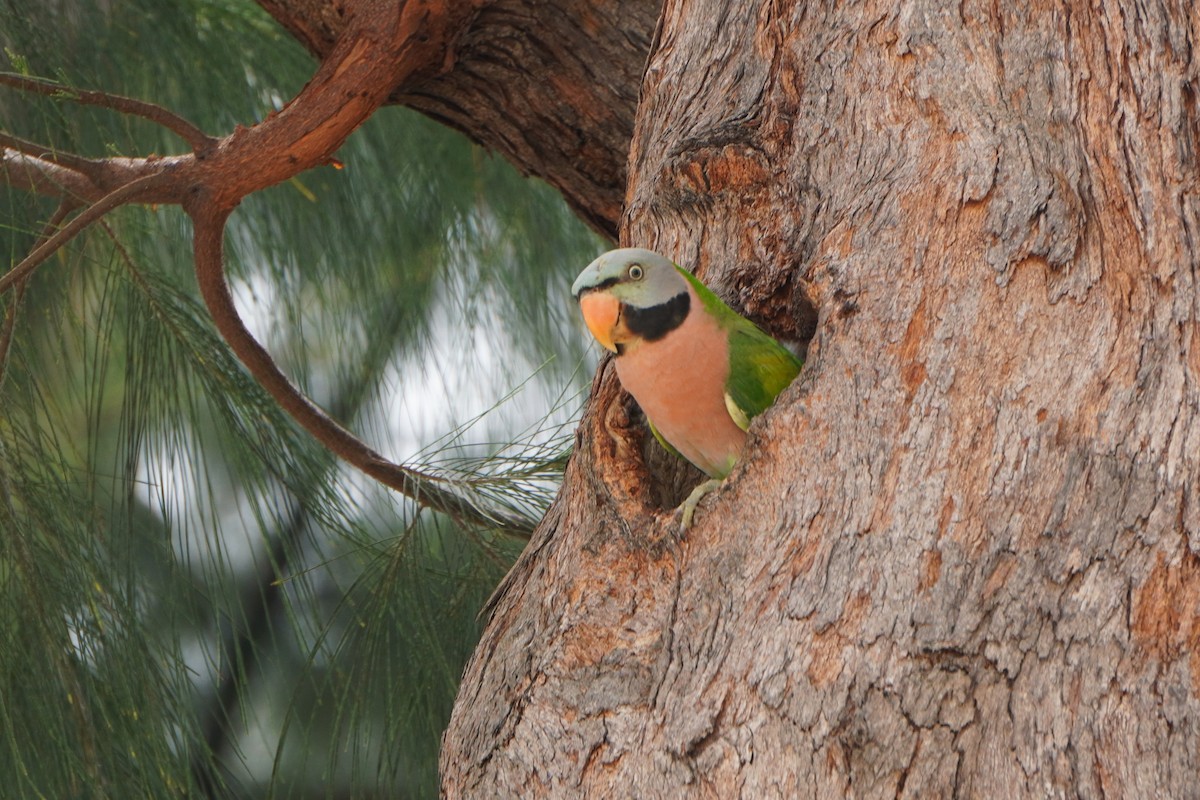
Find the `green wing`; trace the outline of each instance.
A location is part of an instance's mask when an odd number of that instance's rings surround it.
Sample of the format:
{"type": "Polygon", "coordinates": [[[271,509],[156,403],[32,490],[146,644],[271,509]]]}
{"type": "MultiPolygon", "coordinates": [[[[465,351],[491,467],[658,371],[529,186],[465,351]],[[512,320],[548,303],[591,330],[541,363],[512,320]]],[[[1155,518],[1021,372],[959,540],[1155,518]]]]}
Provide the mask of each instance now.
{"type": "Polygon", "coordinates": [[[739,317],[729,330],[730,373],[726,383],[725,401],[731,415],[737,425],[744,430],[748,429],[751,420],[770,406],[781,391],[788,386],[800,371],[803,362],[768,335],[744,318],[739,317]]]}

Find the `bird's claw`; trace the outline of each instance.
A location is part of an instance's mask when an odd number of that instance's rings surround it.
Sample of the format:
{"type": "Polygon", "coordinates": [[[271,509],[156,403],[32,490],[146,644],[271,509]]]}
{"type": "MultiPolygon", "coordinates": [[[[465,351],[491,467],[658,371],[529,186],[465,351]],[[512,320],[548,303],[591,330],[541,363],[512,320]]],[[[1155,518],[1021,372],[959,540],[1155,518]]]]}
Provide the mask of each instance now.
{"type": "Polygon", "coordinates": [[[716,478],[707,480],[695,487],[680,507],[682,513],[681,530],[685,531],[691,527],[696,508],[703,497],[720,486],[722,481],[716,478]]]}

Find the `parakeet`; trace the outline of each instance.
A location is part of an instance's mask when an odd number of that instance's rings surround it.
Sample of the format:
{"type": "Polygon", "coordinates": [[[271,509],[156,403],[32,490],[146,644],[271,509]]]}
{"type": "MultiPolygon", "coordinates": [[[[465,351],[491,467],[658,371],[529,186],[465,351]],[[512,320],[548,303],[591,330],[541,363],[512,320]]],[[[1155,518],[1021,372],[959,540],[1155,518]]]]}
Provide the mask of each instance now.
{"type": "Polygon", "coordinates": [[[751,419],[766,409],[801,370],[802,361],[747,319],[735,312],[695,277],[661,255],[641,248],[611,250],[597,258],[578,277],[571,288],[589,330],[601,345],[616,354],[615,365],[619,380],[644,411],[654,435],[668,450],[684,457],[712,478],[695,489],[683,506],[683,527],[689,527],[697,502],[728,475],[742,450],[751,419]]]}

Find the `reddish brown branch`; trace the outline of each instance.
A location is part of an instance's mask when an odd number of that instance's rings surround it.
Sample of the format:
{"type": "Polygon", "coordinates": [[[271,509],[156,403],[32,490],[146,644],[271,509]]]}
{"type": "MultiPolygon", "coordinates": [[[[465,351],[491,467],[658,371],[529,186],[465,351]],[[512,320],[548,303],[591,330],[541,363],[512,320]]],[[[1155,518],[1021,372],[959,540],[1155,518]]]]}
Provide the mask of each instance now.
{"type": "Polygon", "coordinates": [[[219,183],[210,183],[213,202],[230,208],[248,194],[287,180],[305,169],[329,163],[334,153],[351,133],[387,101],[395,87],[441,72],[451,60],[452,49],[478,10],[479,0],[468,2],[409,0],[398,7],[394,0],[360,0],[354,7],[354,19],[311,81],[283,109],[252,128],[239,129],[221,141],[211,158],[224,165],[219,183]]]}
{"type": "MultiPolygon", "coordinates": [[[[3,152],[2,168],[9,182],[41,193],[102,200],[125,185],[149,175],[172,173],[172,180],[156,183],[157,195],[126,199],[135,202],[181,203],[190,192],[203,187],[212,203],[230,210],[247,195],[291,178],[309,168],[328,163],[346,138],[384,103],[397,86],[439,73],[451,62],[454,45],[477,12],[479,2],[409,0],[399,7],[391,0],[360,0],[351,4],[353,21],[313,78],[289,104],[251,128],[239,128],[220,140],[206,139],[206,152],[165,158],[117,158],[94,160],[63,154],[48,155],[48,148],[1,133],[0,145],[18,152],[3,152]]],[[[72,98],[138,114],[130,103],[145,112],[150,105],[98,92],[73,92],[72,98]]],[[[0,82],[50,95],[68,90],[52,82],[0,73],[0,82]]]]}
{"type": "Polygon", "coordinates": [[[31,156],[12,149],[0,149],[0,180],[15,188],[57,198],[69,198],[80,204],[100,200],[110,193],[134,181],[148,176],[171,174],[172,178],[157,183],[147,189],[145,194],[129,202],[168,204],[179,204],[193,182],[203,179],[210,167],[201,167],[193,155],[145,158],[114,157],[96,160],[82,159],[67,167],[43,158],[31,156]]]}
{"type": "Polygon", "coordinates": [[[408,0],[399,11],[389,0],[361,2],[356,21],[310,82],[283,110],[254,128],[236,131],[213,153],[206,168],[222,165],[221,181],[204,181],[204,189],[189,196],[183,206],[194,222],[194,258],[201,294],[219,332],[254,377],[293,419],[335,454],[373,478],[426,506],[464,522],[502,528],[512,533],[528,535],[536,522],[495,505],[467,491],[456,491],[454,483],[391,462],[363,443],[299,391],[245,326],[237,312],[224,274],[223,237],[227,216],[244,195],[289,178],[306,168],[327,162],[345,139],[384,102],[398,83],[442,69],[455,42],[476,11],[476,4],[408,0]]]}
{"type": "Polygon", "coordinates": [[[0,72],[0,84],[24,91],[65,99],[82,104],[105,108],[121,113],[137,116],[157,124],[181,137],[189,144],[194,152],[202,152],[215,145],[216,140],[182,117],[156,104],[106,92],[71,88],[50,80],[25,76],[12,73],[0,72]]]}
{"type": "Polygon", "coordinates": [[[15,188],[34,193],[56,197],[89,200],[99,199],[103,192],[98,193],[94,184],[84,175],[76,170],[64,167],[49,161],[24,154],[11,149],[0,149],[0,180],[15,188]]]}

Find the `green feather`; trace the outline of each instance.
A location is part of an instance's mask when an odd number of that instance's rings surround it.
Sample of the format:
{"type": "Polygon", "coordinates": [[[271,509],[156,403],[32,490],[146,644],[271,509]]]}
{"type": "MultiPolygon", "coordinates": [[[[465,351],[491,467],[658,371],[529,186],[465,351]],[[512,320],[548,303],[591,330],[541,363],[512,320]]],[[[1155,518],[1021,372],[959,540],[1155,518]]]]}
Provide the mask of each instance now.
{"type": "Polygon", "coordinates": [[[726,404],[735,423],[744,431],[748,428],[751,420],[770,406],[781,391],[788,386],[800,371],[802,363],[796,356],[747,319],[736,312],[689,272],[677,266],[678,270],[692,286],[707,312],[728,332],[730,369],[725,388],[726,404]]]}
{"type": "Polygon", "coordinates": [[[730,373],[726,383],[727,404],[731,402],[745,415],[744,426],[735,414],[734,419],[744,431],[749,425],[749,420],[766,410],[774,401],[778,394],[791,383],[801,369],[802,362],[789,351],[744,318],[738,318],[740,323],[730,331],[730,373]]]}

